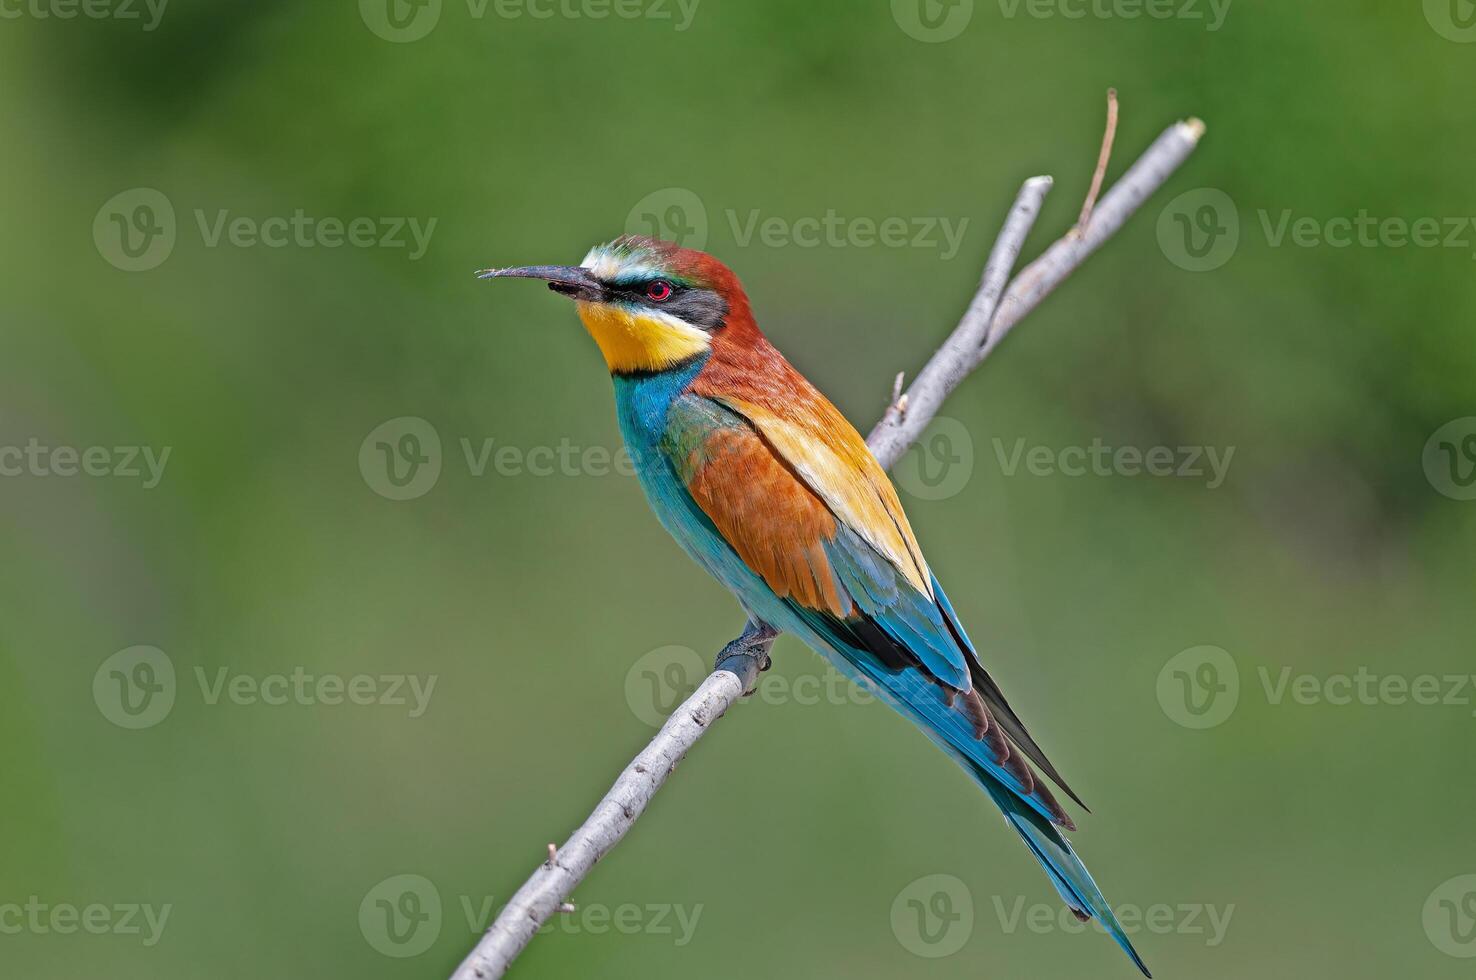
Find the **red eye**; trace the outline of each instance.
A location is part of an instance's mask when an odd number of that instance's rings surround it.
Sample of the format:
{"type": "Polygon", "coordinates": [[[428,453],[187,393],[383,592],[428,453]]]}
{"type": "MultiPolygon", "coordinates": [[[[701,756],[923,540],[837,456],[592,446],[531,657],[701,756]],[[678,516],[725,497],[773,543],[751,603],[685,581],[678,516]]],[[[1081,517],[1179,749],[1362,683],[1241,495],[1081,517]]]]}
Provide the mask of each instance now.
{"type": "Polygon", "coordinates": [[[648,284],[646,291],[647,298],[654,302],[663,302],[669,299],[673,293],[673,288],[671,284],[664,280],[656,280],[648,284]]]}

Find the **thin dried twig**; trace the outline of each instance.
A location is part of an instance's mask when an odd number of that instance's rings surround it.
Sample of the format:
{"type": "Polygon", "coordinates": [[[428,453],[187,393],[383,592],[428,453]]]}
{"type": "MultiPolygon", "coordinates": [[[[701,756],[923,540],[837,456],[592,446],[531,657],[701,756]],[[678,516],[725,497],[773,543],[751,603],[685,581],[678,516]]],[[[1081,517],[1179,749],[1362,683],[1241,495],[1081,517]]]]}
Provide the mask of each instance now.
{"type": "Polygon", "coordinates": [[[1098,160],[1087,196],[1083,205],[1076,227],[1078,234],[1087,226],[1102,186],[1110,160],[1118,122],[1119,107],[1115,88],[1109,88],[1107,95],[1107,117],[1105,130],[1098,160]]]}

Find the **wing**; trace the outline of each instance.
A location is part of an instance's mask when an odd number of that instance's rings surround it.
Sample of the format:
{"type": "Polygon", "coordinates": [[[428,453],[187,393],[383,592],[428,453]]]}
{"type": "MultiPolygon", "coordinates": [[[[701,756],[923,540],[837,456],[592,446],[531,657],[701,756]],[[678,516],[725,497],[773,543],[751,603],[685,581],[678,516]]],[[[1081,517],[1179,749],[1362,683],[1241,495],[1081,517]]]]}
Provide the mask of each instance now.
{"type": "Polygon", "coordinates": [[[798,478],[869,545],[895,567],[915,590],[932,598],[932,577],[892,484],[858,433],[832,404],[806,383],[799,396],[779,403],[720,396],[714,399],[745,419],[772,447],[775,454],[794,470],[798,478]]]}
{"type": "Polygon", "coordinates": [[[1038,755],[1043,770],[1060,780],[985,671],[919,551],[894,490],[854,429],[840,419],[854,444],[838,439],[805,441],[803,423],[764,413],[754,405],[731,405],[689,393],[674,403],[662,449],[687,489],[693,503],[749,568],[834,648],[891,694],[926,731],[977,771],[989,774],[1054,822],[1070,826],[1069,819],[1024,760],[1038,755]]]}
{"type": "Polygon", "coordinates": [[[935,577],[930,573],[893,485],[857,431],[841,413],[793,368],[783,372],[791,396],[781,399],[766,397],[773,389],[750,388],[744,398],[711,396],[747,420],[842,522],[857,533],[900,572],[914,588],[932,598],[951,638],[964,656],[972,684],[989,715],[996,719],[1015,745],[1085,810],[1086,806],[1064,780],[1029,733],[983,665],[935,577]]]}

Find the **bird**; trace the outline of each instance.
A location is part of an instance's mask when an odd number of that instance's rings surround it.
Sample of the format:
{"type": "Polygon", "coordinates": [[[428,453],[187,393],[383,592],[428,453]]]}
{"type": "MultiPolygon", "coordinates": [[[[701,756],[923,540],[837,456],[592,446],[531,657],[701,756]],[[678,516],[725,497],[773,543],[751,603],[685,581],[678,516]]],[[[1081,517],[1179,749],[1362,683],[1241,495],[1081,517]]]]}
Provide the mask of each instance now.
{"type": "Polygon", "coordinates": [[[1097,919],[1145,977],[1151,975],[1102,893],[1062,832],[1077,828],[1040,773],[1086,809],[1043,752],[990,675],[924,556],[890,480],[855,428],[759,331],[746,291],[730,268],[710,254],[647,236],[625,235],[591,249],[579,266],[546,265],[483,269],[478,278],[533,278],[574,301],[579,318],[602,354],[612,379],[618,424],[645,494],[659,521],[693,559],[735,595],[749,617],[740,640],[766,652],[780,632],[793,634],[920,728],[982,787],[1043,867],[1059,895],[1079,920],[1097,919]]]}

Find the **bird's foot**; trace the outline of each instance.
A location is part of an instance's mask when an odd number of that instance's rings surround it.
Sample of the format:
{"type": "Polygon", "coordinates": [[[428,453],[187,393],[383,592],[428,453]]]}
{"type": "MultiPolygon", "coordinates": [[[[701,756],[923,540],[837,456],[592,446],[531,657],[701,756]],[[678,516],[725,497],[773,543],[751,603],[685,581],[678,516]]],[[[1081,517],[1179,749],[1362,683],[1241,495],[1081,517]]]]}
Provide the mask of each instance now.
{"type": "Polygon", "coordinates": [[[765,623],[751,620],[746,625],[743,633],[725,646],[716,657],[714,668],[732,670],[744,683],[746,696],[751,695],[756,687],[757,674],[771,669],[772,663],[770,653],[773,643],[781,631],[765,623]]]}

